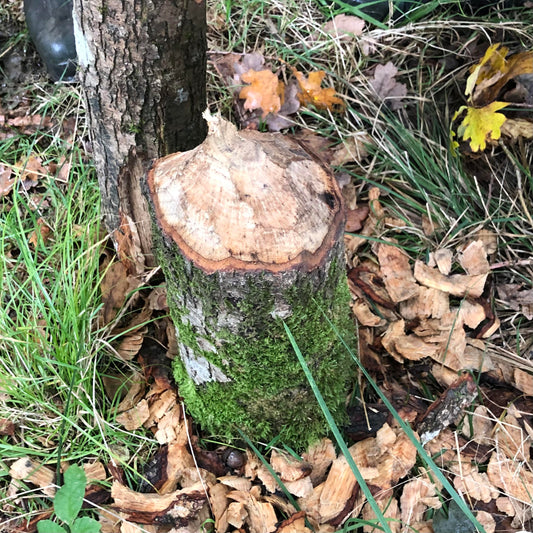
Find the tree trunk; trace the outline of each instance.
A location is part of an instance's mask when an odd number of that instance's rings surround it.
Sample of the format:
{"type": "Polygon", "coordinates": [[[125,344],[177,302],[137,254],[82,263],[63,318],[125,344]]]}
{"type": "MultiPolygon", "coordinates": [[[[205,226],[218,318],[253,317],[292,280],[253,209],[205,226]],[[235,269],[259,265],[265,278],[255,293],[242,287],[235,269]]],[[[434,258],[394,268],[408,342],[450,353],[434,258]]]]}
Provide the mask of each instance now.
{"type": "Polygon", "coordinates": [[[180,356],[174,363],[174,371],[180,392],[196,421],[213,434],[238,438],[240,429],[256,440],[267,441],[279,435],[288,443],[298,448],[327,433],[327,425],[284,329],[283,320],[289,326],[336,421],[342,421],[351,365],[350,357],[323,314],[344,334],[349,327],[349,293],[346,280],[343,243],[343,211],[340,192],[333,176],[306,154],[297,143],[284,136],[247,131],[237,132],[234,126],[220,119],[214,119],[211,133],[202,145],[191,151],[171,155],[157,161],[147,176],[154,218],[160,229],[154,233],[155,251],[166,276],[169,305],[177,332],[180,356]]]}
{"type": "Polygon", "coordinates": [[[201,115],[206,106],[206,33],[205,0],[137,0],[133,2],[118,0],[74,0],[74,28],[81,79],[85,92],[93,145],[93,152],[101,191],[103,212],[108,230],[113,233],[122,226],[121,235],[114,235],[116,243],[137,232],[143,254],[151,261],[151,231],[146,204],[139,187],[146,161],[180,150],[189,150],[203,141],[207,129],[201,115]]]}

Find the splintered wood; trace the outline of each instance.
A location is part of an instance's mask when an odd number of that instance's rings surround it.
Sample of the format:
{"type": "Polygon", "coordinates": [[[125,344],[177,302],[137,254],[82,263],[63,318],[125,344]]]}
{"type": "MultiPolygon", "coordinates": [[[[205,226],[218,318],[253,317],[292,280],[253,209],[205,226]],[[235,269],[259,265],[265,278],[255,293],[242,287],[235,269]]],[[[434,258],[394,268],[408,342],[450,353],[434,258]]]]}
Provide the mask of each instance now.
{"type": "MultiPolygon", "coordinates": [[[[496,366],[483,339],[487,338],[499,328],[499,322],[492,312],[489,295],[484,293],[490,268],[487,258],[486,238],[479,237],[457,250],[442,249],[430,254],[429,261],[412,261],[398,243],[393,240],[376,243],[373,248],[378,264],[369,260],[359,260],[355,255],[349,259],[354,266],[349,273],[354,300],[353,311],[362,328],[374,328],[381,337],[382,346],[398,363],[407,360],[415,361],[428,357],[438,364],[455,372],[468,369],[490,371],[496,366]]],[[[394,225],[396,222],[386,218],[385,213],[379,202],[379,194],[376,190],[371,197],[372,214],[361,231],[361,235],[370,235],[378,223],[394,225]]],[[[353,255],[363,241],[358,237],[347,236],[347,248],[353,255]]]]}

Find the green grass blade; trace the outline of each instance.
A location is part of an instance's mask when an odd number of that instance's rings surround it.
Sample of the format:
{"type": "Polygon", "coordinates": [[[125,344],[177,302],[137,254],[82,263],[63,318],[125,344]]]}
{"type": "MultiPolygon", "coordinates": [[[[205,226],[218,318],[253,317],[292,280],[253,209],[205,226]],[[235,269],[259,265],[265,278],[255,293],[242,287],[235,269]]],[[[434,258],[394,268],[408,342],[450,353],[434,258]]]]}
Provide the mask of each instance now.
{"type": "Polygon", "coordinates": [[[392,533],[387,521],[377,504],[370,491],[346,445],[342,436],[321,394],[302,354],[289,328],[284,321],[284,327],[293,348],[316,398],[337,442],[337,443],[356,478],[359,485],[364,493],[383,529],[387,533],[392,533]]]}
{"type": "Polygon", "coordinates": [[[463,512],[477,529],[482,533],[486,533],[484,528],[475,517],[472,512],[451,484],[442,473],[440,469],[427,453],[414,434],[411,428],[400,416],[388,399],[383,393],[348,345],[344,340],[335,326],[323,312],[324,317],[328,322],[352,357],[359,368],[367,380],[383,402],[387,409],[391,412],[398,423],[408,436],[416,448],[422,459],[427,465],[435,476],[442,484],[447,491],[463,512]]]}

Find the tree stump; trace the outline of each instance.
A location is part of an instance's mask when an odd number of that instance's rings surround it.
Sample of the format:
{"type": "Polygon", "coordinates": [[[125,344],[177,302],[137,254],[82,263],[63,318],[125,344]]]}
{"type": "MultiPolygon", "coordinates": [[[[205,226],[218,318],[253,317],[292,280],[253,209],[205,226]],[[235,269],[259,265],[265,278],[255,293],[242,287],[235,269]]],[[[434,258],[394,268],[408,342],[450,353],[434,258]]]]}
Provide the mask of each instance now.
{"type": "Polygon", "coordinates": [[[238,437],[238,428],[253,439],[267,441],[277,436],[297,448],[327,433],[328,427],[283,326],[284,320],[294,336],[326,402],[338,423],[344,419],[344,405],[352,368],[349,354],[325,317],[343,334],[350,330],[349,295],[345,271],[343,237],[344,217],[341,195],[333,176],[302,149],[299,144],[282,135],[237,130],[230,122],[211,117],[208,138],[198,147],[157,160],[148,174],[149,197],[154,217],[154,242],[156,255],[167,278],[168,303],[176,329],[180,356],[172,364],[180,393],[194,418],[207,431],[225,438],[238,437]]]}

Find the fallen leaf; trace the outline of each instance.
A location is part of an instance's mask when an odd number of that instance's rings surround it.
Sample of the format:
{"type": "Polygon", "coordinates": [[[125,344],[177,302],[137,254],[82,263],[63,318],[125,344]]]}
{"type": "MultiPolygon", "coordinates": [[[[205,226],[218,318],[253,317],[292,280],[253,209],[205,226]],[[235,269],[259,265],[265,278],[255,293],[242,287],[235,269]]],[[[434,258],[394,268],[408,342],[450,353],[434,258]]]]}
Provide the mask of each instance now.
{"type": "Polygon", "coordinates": [[[50,174],[55,175],[55,179],[63,183],[68,183],[70,174],[71,166],[71,161],[69,160],[63,154],[57,163],[49,163],[48,168],[50,174]]]}
{"type": "Polygon", "coordinates": [[[479,106],[484,106],[493,101],[497,98],[500,91],[510,80],[519,75],[533,72],[533,52],[529,51],[515,54],[506,59],[509,50],[505,47],[500,47],[500,43],[496,43],[488,48],[484,56],[480,62],[472,68],[466,84],[465,95],[469,96],[469,102],[474,105],[479,106]]]}
{"type": "Polygon", "coordinates": [[[404,84],[397,82],[395,78],[399,70],[394,66],[392,62],[389,62],[384,65],[377,65],[374,71],[374,75],[370,80],[370,84],[380,99],[384,100],[394,111],[403,107],[404,103],[401,99],[407,95],[407,88],[404,84]]]}
{"type": "Polygon", "coordinates": [[[362,34],[365,27],[365,21],[355,16],[343,14],[339,14],[329,21],[323,26],[323,31],[342,40],[346,40],[362,34]]]}
{"type": "Polygon", "coordinates": [[[473,152],[482,151],[486,148],[487,141],[497,141],[501,136],[501,127],[507,119],[505,115],[496,111],[507,107],[510,103],[502,102],[494,102],[482,108],[466,107],[466,115],[459,127],[457,131],[458,135],[465,141],[470,140],[470,146],[473,152]]]}
{"type": "Polygon", "coordinates": [[[420,287],[416,282],[411,269],[408,255],[400,248],[391,244],[378,243],[376,247],[376,251],[384,283],[391,300],[395,303],[401,302],[418,295],[420,287]]]}
{"type": "Polygon", "coordinates": [[[533,375],[523,370],[516,368],[514,371],[514,386],[526,395],[533,396],[533,375]]]}
{"type": "Polygon", "coordinates": [[[483,58],[479,62],[479,63],[470,68],[470,75],[467,79],[465,89],[465,95],[471,97],[474,91],[476,85],[493,76],[499,72],[501,73],[504,66],[505,56],[508,52],[508,48],[504,47],[499,49],[501,43],[496,43],[487,48],[483,58]]]}
{"type": "Polygon", "coordinates": [[[38,229],[34,230],[29,236],[28,241],[35,249],[40,241],[44,244],[46,243],[50,235],[51,229],[48,225],[43,218],[39,217],[36,222],[38,229]]]}
{"type": "Polygon", "coordinates": [[[360,163],[364,158],[368,157],[367,145],[371,144],[371,137],[364,131],[353,135],[343,140],[342,144],[338,145],[332,150],[333,154],[330,164],[333,166],[343,166],[347,163],[354,162],[360,163]]]}
{"type": "Polygon", "coordinates": [[[7,120],[7,125],[18,128],[22,128],[21,133],[25,134],[29,134],[34,132],[36,128],[48,128],[52,125],[52,121],[50,117],[38,115],[26,115],[12,118],[7,120]]]}
{"type": "Polygon", "coordinates": [[[244,108],[251,111],[257,109],[261,109],[263,118],[264,118],[270,113],[277,113],[281,108],[281,97],[283,93],[283,83],[279,81],[278,76],[269,70],[262,70],[260,71],[250,70],[241,75],[242,81],[251,84],[240,90],[239,97],[245,101],[244,108]]]}
{"type": "Polygon", "coordinates": [[[118,312],[126,302],[129,293],[139,287],[140,283],[139,279],[128,274],[127,269],[121,262],[115,262],[107,269],[100,285],[102,296],[103,307],[101,311],[101,316],[105,325],[109,324],[116,316],[118,312]]]}
{"type": "Polygon", "coordinates": [[[24,189],[27,190],[38,185],[39,179],[48,175],[48,171],[42,164],[42,159],[38,156],[34,155],[30,155],[27,159],[21,160],[15,165],[15,168],[20,171],[19,178],[24,189]]]}
{"type": "Polygon", "coordinates": [[[533,138],[533,122],[529,121],[529,120],[517,118],[518,119],[507,119],[501,127],[501,134],[514,140],[521,138],[529,140],[533,138]]]}
{"type": "Polygon", "coordinates": [[[351,209],[347,210],[346,215],[346,219],[345,230],[348,232],[357,232],[362,229],[364,220],[366,219],[369,213],[369,208],[366,204],[355,209],[351,209]]]}
{"type": "Polygon", "coordinates": [[[266,118],[266,122],[270,132],[277,132],[285,128],[291,127],[295,122],[287,117],[297,112],[300,107],[300,102],[298,98],[298,85],[294,80],[285,86],[281,107],[278,113],[270,113],[266,118]]]}
{"type": "MultiPolygon", "coordinates": [[[[265,60],[263,55],[259,52],[252,52],[254,53],[245,54],[240,57],[239,61],[233,61],[233,70],[237,76],[241,77],[243,74],[252,70],[255,71],[262,71],[265,64],[265,60]]],[[[236,56],[236,54],[229,54],[232,56],[236,56]]]]}
{"type": "Polygon", "coordinates": [[[118,229],[113,234],[116,245],[118,257],[127,269],[128,274],[133,275],[143,274],[146,262],[145,257],[142,251],[142,247],[137,225],[131,217],[119,209],[120,225],[118,229]]]}
{"type": "Polygon", "coordinates": [[[325,77],[325,71],[318,71],[310,72],[307,78],[304,74],[293,68],[293,73],[297,80],[301,90],[299,98],[302,105],[313,105],[318,109],[339,110],[343,110],[345,105],[342,99],[337,96],[334,88],[321,88],[321,84],[325,77]]]}
{"type": "Polygon", "coordinates": [[[533,289],[525,289],[521,284],[501,284],[497,286],[498,296],[509,308],[520,312],[529,320],[533,320],[533,289]]]}
{"type": "Polygon", "coordinates": [[[142,330],[130,333],[121,338],[120,344],[116,347],[116,351],[120,357],[124,361],[129,361],[133,359],[141,349],[147,329],[143,328],[142,330]]]}
{"type": "Polygon", "coordinates": [[[12,173],[12,169],[1,164],[0,165],[0,196],[6,196],[10,192],[13,187],[16,180],[15,178],[11,178],[12,173]]]}
{"type": "Polygon", "coordinates": [[[10,420],[4,418],[0,418],[0,436],[13,436],[15,432],[15,424],[10,420]]]}

